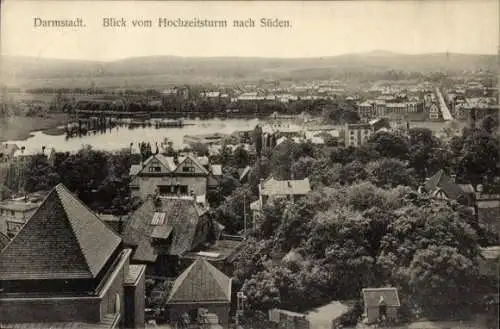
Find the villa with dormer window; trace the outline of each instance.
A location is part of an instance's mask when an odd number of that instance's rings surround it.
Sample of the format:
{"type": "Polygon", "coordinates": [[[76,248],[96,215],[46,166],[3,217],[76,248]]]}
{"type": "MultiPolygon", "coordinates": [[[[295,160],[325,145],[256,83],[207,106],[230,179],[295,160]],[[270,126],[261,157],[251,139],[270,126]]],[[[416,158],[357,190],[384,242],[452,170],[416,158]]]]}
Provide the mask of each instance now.
{"type": "Polygon", "coordinates": [[[203,198],[209,189],[215,188],[218,186],[222,173],[221,166],[210,164],[206,157],[197,157],[190,155],[179,157],[167,157],[160,154],[154,154],[141,164],[132,165],[130,169],[131,182],[130,186],[133,196],[137,196],[144,199],[149,195],[158,194],[164,196],[193,195],[203,198]]]}

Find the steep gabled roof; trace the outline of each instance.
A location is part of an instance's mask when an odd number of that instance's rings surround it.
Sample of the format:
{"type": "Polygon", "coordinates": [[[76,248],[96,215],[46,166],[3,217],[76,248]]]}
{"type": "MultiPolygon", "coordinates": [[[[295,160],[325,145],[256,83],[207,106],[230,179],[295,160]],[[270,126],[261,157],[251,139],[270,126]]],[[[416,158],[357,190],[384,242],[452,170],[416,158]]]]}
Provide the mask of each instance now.
{"type": "Polygon", "coordinates": [[[424,185],[426,190],[430,192],[434,192],[435,190],[440,189],[444,192],[449,199],[456,200],[463,192],[459,185],[453,182],[449,176],[441,169],[435,174],[431,177],[429,179],[424,185]]]}
{"type": "Polygon", "coordinates": [[[158,154],[154,155],[158,160],[163,165],[170,171],[175,171],[176,167],[173,157],[167,157],[161,154],[158,154]]]}
{"type": "Polygon", "coordinates": [[[130,217],[124,230],[124,242],[128,245],[137,247],[133,256],[134,260],[140,261],[155,262],[158,252],[153,245],[153,239],[157,239],[167,241],[171,241],[167,248],[161,251],[173,255],[180,255],[191,250],[200,243],[197,233],[204,220],[209,220],[201,217],[207,212],[191,198],[187,197],[160,197],[158,203],[155,202],[154,197],[150,196],[144,202],[130,217]],[[154,222],[155,214],[161,214],[163,220],[154,222]]]}
{"type": "Polygon", "coordinates": [[[3,249],[10,241],[9,237],[8,237],[4,234],[1,232],[0,233],[0,251],[3,250],[3,249]]]}
{"type": "Polygon", "coordinates": [[[129,173],[130,176],[134,176],[138,174],[142,170],[142,166],[139,164],[134,164],[132,165],[131,165],[129,173]]]}
{"type": "Polygon", "coordinates": [[[205,174],[209,174],[208,170],[194,157],[190,155],[185,156],[187,157],[179,157],[179,162],[176,170],[180,170],[179,169],[185,161],[189,159],[191,161],[200,169],[200,171],[204,173],[205,174]]]}
{"type": "MultiPolygon", "coordinates": [[[[173,164],[173,160],[168,157],[166,157],[161,154],[152,154],[142,165],[139,165],[141,167],[138,169],[135,168],[134,170],[138,170],[137,173],[141,172],[146,168],[148,164],[154,160],[158,160],[163,167],[164,167],[167,172],[171,172],[175,171],[176,167],[174,163],[173,164]]],[[[132,167],[137,166],[137,165],[132,165],[131,168],[131,175],[132,173],[132,167]]]]}
{"type": "Polygon", "coordinates": [[[90,210],[60,183],[49,194],[17,235],[5,248],[0,254],[0,280],[45,279],[86,279],[95,278],[120,244],[122,239],[115,233],[90,210]]]}
{"type": "Polygon", "coordinates": [[[166,303],[179,303],[202,302],[231,302],[231,279],[224,274],[203,258],[198,258],[183,272],[179,276],[174,283],[166,303]]]}

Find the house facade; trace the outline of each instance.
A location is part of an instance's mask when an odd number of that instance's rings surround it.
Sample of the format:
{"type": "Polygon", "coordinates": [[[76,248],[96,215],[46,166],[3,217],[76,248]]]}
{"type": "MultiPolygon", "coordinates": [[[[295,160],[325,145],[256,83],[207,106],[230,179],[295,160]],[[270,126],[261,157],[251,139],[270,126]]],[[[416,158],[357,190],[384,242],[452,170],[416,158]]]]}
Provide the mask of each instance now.
{"type": "Polygon", "coordinates": [[[385,316],[385,321],[393,322],[397,320],[398,311],[401,305],[400,302],[397,289],[392,287],[388,287],[386,288],[365,288],[362,290],[362,294],[364,302],[364,321],[369,324],[378,322],[381,318],[381,316],[385,316]]]}
{"type": "Polygon", "coordinates": [[[0,232],[10,237],[12,237],[16,235],[22,227],[41,204],[40,202],[36,202],[24,201],[24,197],[22,200],[14,200],[4,201],[0,202],[0,232]]]}
{"type": "Polygon", "coordinates": [[[294,201],[308,194],[311,190],[310,182],[308,178],[301,180],[277,180],[273,177],[270,177],[265,180],[261,179],[259,186],[259,199],[250,204],[250,208],[253,218],[255,218],[260,215],[264,206],[270,199],[279,198],[284,198],[293,202],[294,201]]]}
{"type": "Polygon", "coordinates": [[[232,282],[230,278],[216,268],[206,260],[202,258],[198,258],[186,269],[179,275],[175,281],[167,299],[166,305],[171,323],[178,325],[195,324],[193,323],[203,324],[210,323],[223,325],[225,328],[229,324],[232,292],[232,282]]]}
{"type": "Polygon", "coordinates": [[[358,112],[361,118],[364,119],[370,119],[376,117],[376,111],[375,107],[373,103],[368,101],[366,101],[359,104],[358,105],[358,112]]]}
{"type": "Polygon", "coordinates": [[[367,124],[345,124],[345,144],[348,148],[348,146],[358,146],[363,144],[366,142],[373,132],[370,124],[366,123],[367,124]]]}
{"type": "Polygon", "coordinates": [[[160,154],[156,154],[147,159],[144,163],[137,165],[132,165],[130,171],[131,180],[130,187],[132,195],[145,199],[148,195],[152,195],[158,193],[163,196],[186,195],[192,195],[203,196],[207,194],[207,189],[217,188],[222,172],[220,165],[210,165],[207,160],[204,166],[202,159],[189,155],[185,157],[167,157],[160,154]]]}
{"type": "Polygon", "coordinates": [[[441,118],[439,107],[436,103],[432,103],[428,108],[429,118],[430,120],[437,121],[441,118]]]}
{"type": "Polygon", "coordinates": [[[51,192],[13,240],[0,253],[0,324],[6,327],[25,328],[58,328],[67,327],[111,329],[116,328],[144,328],[144,298],[137,298],[144,295],[144,283],[145,267],[138,265],[134,266],[129,264],[131,250],[122,248],[122,240],[79,200],[62,185],[58,184],[51,192]],[[124,310],[132,309],[136,312],[127,315],[124,310]]]}
{"type": "Polygon", "coordinates": [[[346,124],[344,130],[345,134],[344,138],[346,147],[351,146],[357,147],[367,142],[371,135],[379,130],[384,128],[389,129],[390,125],[388,118],[378,118],[371,121],[367,123],[355,124],[346,124]]]}

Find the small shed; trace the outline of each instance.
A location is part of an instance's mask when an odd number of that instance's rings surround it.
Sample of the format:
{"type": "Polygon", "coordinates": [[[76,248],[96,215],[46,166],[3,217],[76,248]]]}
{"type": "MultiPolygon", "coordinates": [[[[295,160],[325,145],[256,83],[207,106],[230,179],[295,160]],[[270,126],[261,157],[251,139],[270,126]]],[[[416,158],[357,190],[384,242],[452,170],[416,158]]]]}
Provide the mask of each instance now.
{"type": "Polygon", "coordinates": [[[386,287],[384,288],[364,288],[362,292],[364,303],[364,308],[366,320],[367,323],[375,323],[380,319],[381,311],[386,313],[386,320],[396,320],[398,311],[400,307],[400,302],[397,289],[393,287],[386,287]]]}
{"type": "Polygon", "coordinates": [[[208,313],[216,315],[220,324],[225,325],[229,323],[229,317],[231,298],[231,279],[216,268],[205,259],[200,257],[195,260],[186,270],[181,273],[174,283],[167,299],[167,306],[171,322],[178,322],[186,316],[190,316],[190,321],[195,321],[201,309],[205,309],[208,313]]]}

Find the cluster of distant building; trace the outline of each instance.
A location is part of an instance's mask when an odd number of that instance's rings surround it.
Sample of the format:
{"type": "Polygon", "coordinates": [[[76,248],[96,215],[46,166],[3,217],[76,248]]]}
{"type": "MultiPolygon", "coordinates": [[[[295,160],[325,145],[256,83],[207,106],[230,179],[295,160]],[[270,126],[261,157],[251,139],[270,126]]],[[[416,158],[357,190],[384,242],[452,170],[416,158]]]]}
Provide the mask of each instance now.
{"type": "Polygon", "coordinates": [[[454,88],[450,88],[445,91],[445,99],[454,117],[459,120],[468,120],[470,119],[479,120],[488,115],[498,115],[500,108],[498,97],[498,89],[487,87],[478,81],[471,81],[467,83],[454,86],[454,88]]]}

